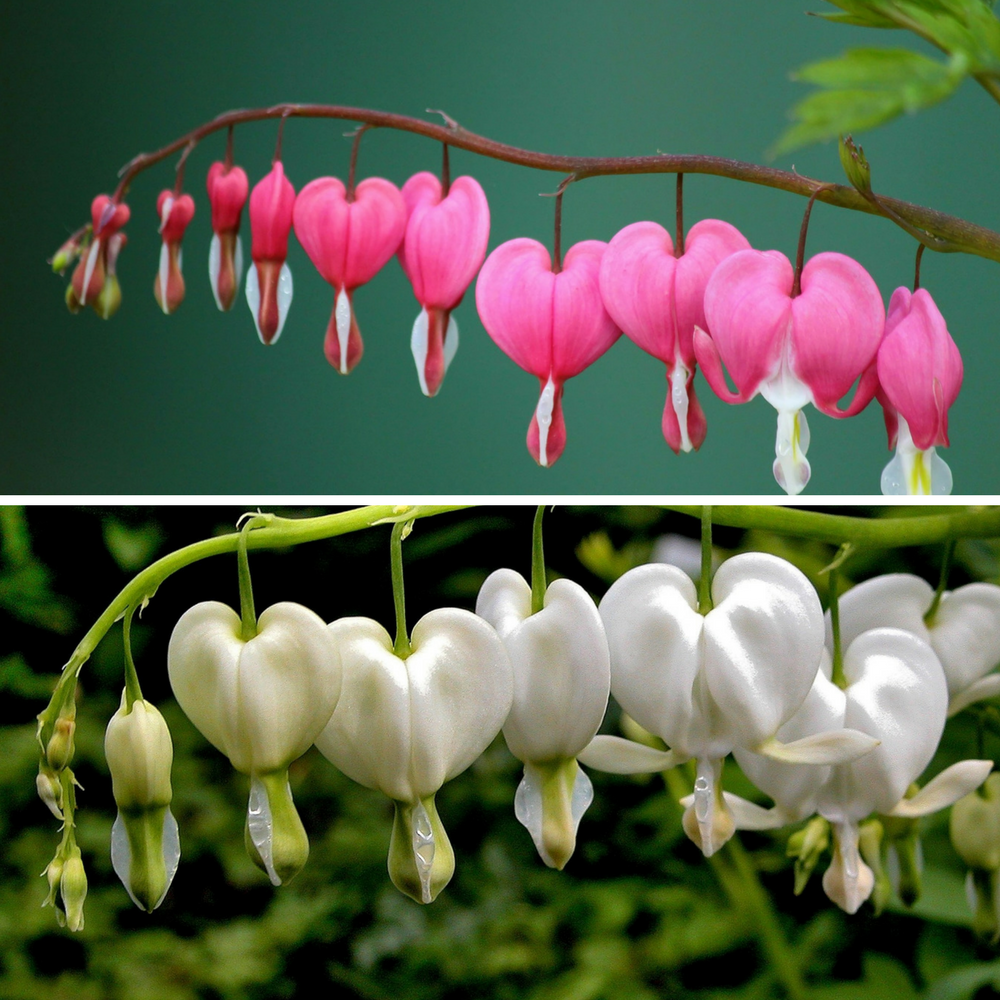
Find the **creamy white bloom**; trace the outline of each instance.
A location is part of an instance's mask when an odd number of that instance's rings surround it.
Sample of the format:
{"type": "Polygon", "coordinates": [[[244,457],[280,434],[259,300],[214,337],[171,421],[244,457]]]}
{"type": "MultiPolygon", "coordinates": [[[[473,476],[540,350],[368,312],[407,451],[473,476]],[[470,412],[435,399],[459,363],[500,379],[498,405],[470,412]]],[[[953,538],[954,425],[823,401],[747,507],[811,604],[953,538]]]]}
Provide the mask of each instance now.
{"type": "Polygon", "coordinates": [[[476,613],[494,626],[507,651],[513,671],[513,704],[502,729],[509,749],[526,766],[515,797],[515,812],[520,822],[528,829],[545,864],[561,869],[572,855],[580,819],[593,799],[593,787],[585,772],[577,765],[576,758],[593,739],[604,717],[610,689],[610,660],[602,621],[594,602],[584,589],[568,579],[556,579],[545,591],[543,609],[531,614],[531,588],[521,575],[510,569],[497,570],[486,579],[478,595],[476,613]]]}
{"type": "MultiPolygon", "coordinates": [[[[1000,695],[1000,674],[992,672],[1000,662],[1000,587],[987,583],[972,583],[944,593],[931,622],[925,623],[924,619],[932,604],[935,591],[925,580],[910,574],[887,574],[859,583],[840,598],[840,629],[844,648],[865,630],[881,627],[900,628],[910,632],[932,646],[943,667],[948,687],[950,716],[973,702],[1000,695]]],[[[827,644],[832,645],[832,628],[827,614],[827,644]]]]}
{"type": "Polygon", "coordinates": [[[168,650],[168,670],[173,691],[183,711],[207,739],[228,757],[236,769],[251,776],[247,837],[251,854],[276,885],[289,880],[302,867],[308,854],[308,840],[292,802],[287,777],[288,766],[311,746],[334,712],[341,686],[340,653],[324,622],[308,608],[287,601],[269,607],[259,617],[256,637],[243,640],[240,617],[229,606],[216,602],[202,602],[185,613],[174,628],[168,650]]]}
{"type": "Polygon", "coordinates": [[[420,902],[430,902],[447,883],[454,869],[453,853],[434,806],[434,795],[443,784],[467,768],[497,736],[511,707],[512,679],[509,659],[493,627],[474,614],[460,609],[446,608],[430,612],[413,627],[410,655],[404,659],[394,654],[392,638],[380,624],[368,618],[344,618],[327,627],[343,661],[344,679],[341,698],[327,725],[315,739],[316,746],[333,764],[356,782],[384,793],[397,804],[390,853],[390,873],[396,886],[420,902]]]}

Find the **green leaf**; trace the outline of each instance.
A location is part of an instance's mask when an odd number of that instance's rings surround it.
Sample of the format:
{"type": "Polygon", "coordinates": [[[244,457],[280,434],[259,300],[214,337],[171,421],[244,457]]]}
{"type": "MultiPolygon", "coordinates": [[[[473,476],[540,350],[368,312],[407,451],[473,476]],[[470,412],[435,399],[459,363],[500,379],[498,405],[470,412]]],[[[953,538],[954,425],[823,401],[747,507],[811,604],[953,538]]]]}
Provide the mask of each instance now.
{"type": "Polygon", "coordinates": [[[911,113],[941,101],[955,90],[967,72],[967,64],[962,58],[945,63],[905,49],[866,49],[851,49],[839,57],[805,65],[793,77],[826,88],[811,94],[793,107],[791,113],[794,123],[778,140],[768,155],[775,156],[809,144],[876,127],[904,113],[911,113]]]}
{"type": "Polygon", "coordinates": [[[845,13],[838,14],[818,12],[809,12],[830,21],[865,27],[892,29],[899,27],[885,11],[892,5],[886,0],[829,0],[833,5],[841,9],[845,13]]]}
{"type": "Polygon", "coordinates": [[[1000,988],[1000,960],[988,963],[979,963],[958,969],[937,981],[925,992],[923,1000],[963,1000],[970,997],[985,985],[991,984],[996,988],[1000,988]]]}

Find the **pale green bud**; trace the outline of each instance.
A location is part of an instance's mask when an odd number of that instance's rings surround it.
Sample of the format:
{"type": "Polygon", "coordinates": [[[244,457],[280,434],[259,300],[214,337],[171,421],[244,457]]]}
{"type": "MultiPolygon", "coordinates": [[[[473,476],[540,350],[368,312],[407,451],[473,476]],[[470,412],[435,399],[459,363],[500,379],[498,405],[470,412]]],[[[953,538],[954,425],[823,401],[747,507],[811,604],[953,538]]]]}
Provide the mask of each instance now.
{"type": "Polygon", "coordinates": [[[66,926],[73,932],[82,930],[84,926],[84,914],[83,909],[87,891],[87,879],[79,847],[74,844],[70,849],[63,865],[60,880],[60,892],[65,913],[66,926]]]}
{"type": "Polygon", "coordinates": [[[62,812],[62,786],[58,777],[52,769],[48,767],[44,759],[39,766],[39,772],[36,778],[36,788],[39,796],[55,817],[61,821],[65,818],[62,812]]]}
{"type": "Polygon", "coordinates": [[[453,876],[455,865],[454,852],[437,812],[433,794],[413,804],[395,802],[395,813],[388,858],[388,869],[392,882],[399,890],[418,902],[425,904],[432,902],[453,876]]]}
{"type": "Polygon", "coordinates": [[[801,829],[792,834],[787,844],[786,855],[795,858],[794,872],[795,876],[794,894],[798,895],[802,893],[821,857],[830,845],[830,825],[824,818],[817,816],[812,819],[801,829]]]}
{"type": "Polygon", "coordinates": [[[981,790],[970,793],[954,804],[950,819],[950,830],[952,843],[957,853],[970,868],[986,871],[1000,870],[1000,772],[994,772],[987,779],[981,790]]]}
{"type": "Polygon", "coordinates": [[[47,897],[43,902],[42,906],[56,906],[56,896],[60,886],[64,865],[64,860],[60,853],[57,853],[42,874],[47,878],[49,889],[47,897]]]}
{"type": "Polygon", "coordinates": [[[72,759],[75,748],[74,738],[75,728],[75,705],[70,716],[60,716],[55,722],[53,732],[46,747],[46,758],[49,766],[55,773],[66,768],[72,759]]]}
{"type": "Polygon", "coordinates": [[[108,319],[116,313],[121,304],[122,296],[119,280],[115,274],[109,272],[106,275],[104,284],[101,290],[91,303],[94,310],[102,319],[108,319]]]}
{"type": "Polygon", "coordinates": [[[862,857],[871,869],[874,876],[874,887],[870,898],[874,907],[876,915],[880,915],[892,897],[893,884],[882,863],[882,846],[884,831],[883,824],[877,819],[873,818],[861,824],[859,828],[859,848],[862,857]]]}

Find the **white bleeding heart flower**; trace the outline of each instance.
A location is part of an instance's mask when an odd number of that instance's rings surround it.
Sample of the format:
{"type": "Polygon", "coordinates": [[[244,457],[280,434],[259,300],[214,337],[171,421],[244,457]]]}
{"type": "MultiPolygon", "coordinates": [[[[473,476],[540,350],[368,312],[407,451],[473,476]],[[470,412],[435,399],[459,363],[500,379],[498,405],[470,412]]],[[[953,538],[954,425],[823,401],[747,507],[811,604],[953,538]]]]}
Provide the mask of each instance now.
{"type": "Polygon", "coordinates": [[[735,752],[738,763],[753,782],[777,803],[770,811],[727,795],[741,829],[776,828],[817,813],[834,827],[834,856],[822,882],[827,895],[848,913],[855,913],[874,889],[874,873],[859,857],[859,823],[873,813],[912,819],[949,806],[987,778],[991,762],[967,760],[948,768],[910,798],[906,793],[934,756],[945,724],[948,693],[942,668],[932,648],[903,629],[878,628],[861,634],[848,647],[842,664],[847,686],[842,690],[829,679],[830,663],[828,655],[801,710],[778,732],[779,739],[790,739],[843,726],[866,733],[879,743],[872,751],[853,761],[819,769],[770,760],[739,747],[735,752]]]}
{"type": "Polygon", "coordinates": [[[175,697],[190,720],[212,744],[229,757],[235,769],[251,777],[246,836],[249,853],[276,885],[289,881],[302,868],[308,855],[308,839],[292,800],[287,774],[289,765],[308,750],[327,723],[337,703],[341,685],[340,653],[324,622],[312,611],[296,603],[282,602],[269,607],[259,617],[256,636],[244,641],[240,616],[220,602],[203,602],[186,611],[175,627],[168,647],[168,670],[175,697]]]}
{"type": "Polygon", "coordinates": [[[150,913],[161,904],[176,872],[180,855],[178,826],[169,808],[172,796],[171,780],[172,742],[165,720],[153,704],[138,697],[129,707],[124,691],[121,705],[110,721],[105,736],[105,754],[111,774],[118,814],[112,830],[111,853],[113,867],[137,906],[150,913]]]}
{"type": "MultiPolygon", "coordinates": [[[[1000,695],[1000,674],[992,672],[1000,661],[1000,587],[987,583],[972,583],[944,593],[931,621],[924,621],[934,599],[934,590],[924,579],[908,574],[888,574],[867,580],[851,589],[840,598],[840,629],[844,648],[861,632],[878,627],[903,628],[931,645],[940,660],[947,681],[949,698],[949,717],[976,701],[1000,695]]],[[[832,642],[831,626],[827,615],[827,644],[832,642]]]]}
{"type": "Polygon", "coordinates": [[[478,594],[476,613],[494,626],[507,651],[513,671],[513,705],[502,729],[509,749],[524,765],[524,775],[515,795],[516,817],[529,831],[545,864],[561,870],[574,852],[579,821],[593,799],[593,786],[575,759],[590,744],[602,722],[607,706],[610,684],[610,659],[601,617],[590,595],[579,585],[567,579],[556,579],[545,591],[543,608],[533,615],[531,588],[521,575],[507,568],[491,573],[478,594]]]}
{"type": "Polygon", "coordinates": [[[404,659],[394,653],[392,638],[378,622],[360,617],[337,620],[327,629],[339,652],[344,666],[343,690],[337,708],[315,743],[321,753],[350,778],[391,798],[396,807],[389,858],[389,873],[396,887],[419,902],[430,903],[450,880],[454,870],[454,854],[435,807],[434,796],[441,786],[471,765],[498,735],[512,704],[512,674],[505,648],[491,625],[470,612],[454,608],[435,609],[416,623],[410,641],[411,653],[404,659]]]}
{"type": "MultiPolygon", "coordinates": [[[[871,738],[855,731],[826,732],[786,744],[776,737],[782,726],[800,709],[813,684],[823,651],[823,616],[818,597],[806,577],[787,561],[764,553],[744,553],[724,562],[713,580],[714,609],[706,615],[699,614],[696,591],[689,577],[674,565],[652,564],[630,570],[611,587],[599,607],[608,637],[612,668],[611,690],[623,709],[647,730],[662,738],[672,750],[659,756],[660,768],[693,758],[699,762],[694,798],[685,815],[685,830],[708,857],[734,833],[735,823],[720,785],[723,758],[737,747],[785,760],[822,764],[856,758],[875,745],[871,738]]],[[[597,767],[598,750],[609,747],[614,737],[597,737],[594,749],[580,758],[597,767]]]]}

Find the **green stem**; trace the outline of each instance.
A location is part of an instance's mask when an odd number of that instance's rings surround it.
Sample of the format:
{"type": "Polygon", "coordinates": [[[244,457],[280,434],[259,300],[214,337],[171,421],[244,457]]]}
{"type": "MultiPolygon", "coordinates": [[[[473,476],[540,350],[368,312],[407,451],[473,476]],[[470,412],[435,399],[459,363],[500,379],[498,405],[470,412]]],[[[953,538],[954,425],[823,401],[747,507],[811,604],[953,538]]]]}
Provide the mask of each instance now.
{"type": "Polygon", "coordinates": [[[137,606],[132,604],[126,612],[123,621],[123,637],[125,668],[125,693],[127,710],[130,712],[135,701],[143,700],[132,652],[130,635],[132,618],[137,606]]]}
{"type": "Polygon", "coordinates": [[[412,651],[407,631],[402,556],[402,541],[404,532],[413,523],[409,521],[399,521],[393,526],[390,543],[392,584],[396,622],[396,635],[393,652],[402,659],[406,659],[412,651]]]}
{"type": "Polygon", "coordinates": [[[533,526],[531,578],[531,613],[536,614],[544,608],[544,599],[547,586],[547,579],[544,555],[542,523],[544,512],[544,505],[538,505],[535,515],[533,526]]]}
{"type": "Polygon", "coordinates": [[[776,976],[791,1000],[805,1000],[808,994],[806,985],[795,957],[783,932],[776,912],[769,896],[764,890],[750,857],[736,834],[727,842],[726,851],[742,884],[741,901],[752,920],[759,940],[776,976]]]}
{"type": "Polygon", "coordinates": [[[709,505],[703,505],[700,511],[701,533],[701,571],[699,583],[699,599],[698,610],[700,614],[706,615],[714,608],[711,593],[712,556],[712,518],[713,507],[709,505]]]}
{"type": "MultiPolygon", "coordinates": [[[[944,512],[925,516],[873,518],[836,515],[778,506],[734,506],[715,506],[712,516],[714,524],[747,528],[758,528],[799,537],[818,539],[835,544],[851,541],[858,547],[888,548],[939,543],[963,537],[1000,537],[1000,507],[953,507],[941,508],[944,512]]],[[[702,507],[697,505],[662,505],[667,509],[697,517],[701,517],[702,507]]]]}
{"type": "Polygon", "coordinates": [[[247,518],[240,532],[237,551],[238,557],[238,568],[241,620],[241,634],[244,642],[248,642],[256,636],[258,632],[247,552],[247,538],[255,523],[256,518],[247,518]]]}
{"type": "Polygon", "coordinates": [[[951,539],[945,543],[938,584],[931,604],[924,617],[924,621],[928,628],[932,625],[947,586],[955,547],[955,539],[951,539]]]}
{"type": "Polygon", "coordinates": [[[829,607],[833,640],[832,663],[832,682],[842,689],[846,689],[847,681],[844,673],[839,615],[839,575],[837,566],[833,565],[829,570],[828,578],[829,596],[829,607]]]}

